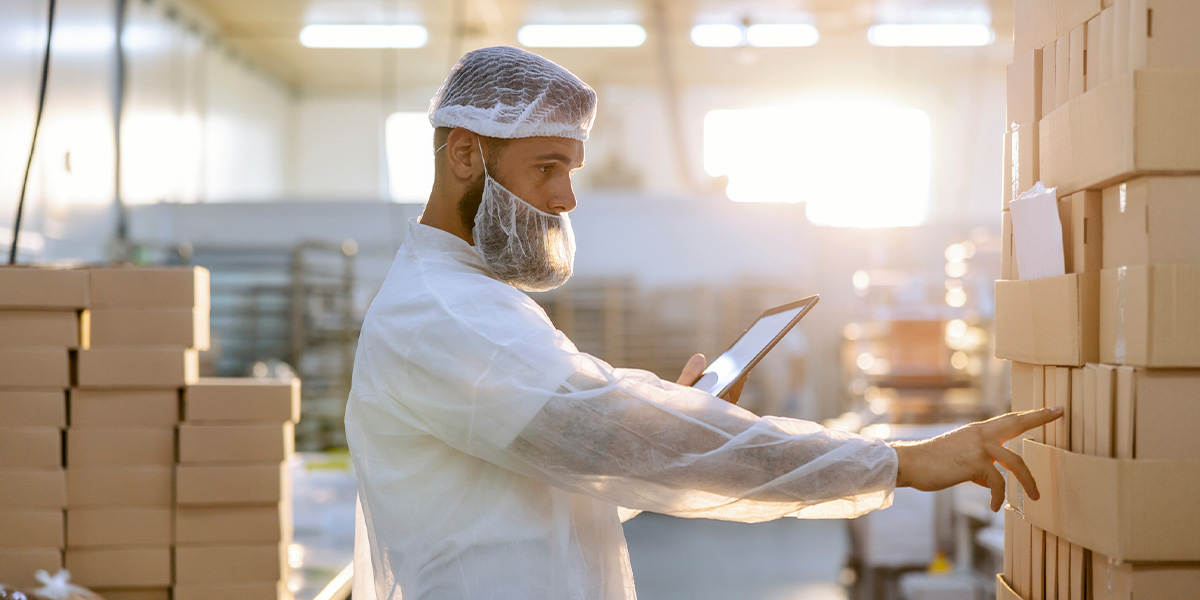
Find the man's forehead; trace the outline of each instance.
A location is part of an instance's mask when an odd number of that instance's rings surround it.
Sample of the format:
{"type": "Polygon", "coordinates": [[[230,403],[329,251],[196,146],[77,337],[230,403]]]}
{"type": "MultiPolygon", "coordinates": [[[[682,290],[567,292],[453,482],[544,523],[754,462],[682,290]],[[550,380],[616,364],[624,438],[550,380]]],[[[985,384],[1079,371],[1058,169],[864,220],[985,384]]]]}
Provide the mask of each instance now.
{"type": "Polygon", "coordinates": [[[512,139],[509,143],[506,152],[516,152],[523,158],[534,160],[552,160],[574,165],[582,163],[584,159],[584,145],[582,141],[558,137],[528,137],[512,139]]]}

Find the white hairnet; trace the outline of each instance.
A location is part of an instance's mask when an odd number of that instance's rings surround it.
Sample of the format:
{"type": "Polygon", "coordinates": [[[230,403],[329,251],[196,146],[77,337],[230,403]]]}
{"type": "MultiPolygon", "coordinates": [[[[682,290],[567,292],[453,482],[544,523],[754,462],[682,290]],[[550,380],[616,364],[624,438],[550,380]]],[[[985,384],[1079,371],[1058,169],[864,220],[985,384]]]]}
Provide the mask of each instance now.
{"type": "Polygon", "coordinates": [[[481,135],[498,138],[518,138],[543,136],[560,137],[586,141],[596,113],[596,95],[593,89],[565,68],[547,59],[524,50],[507,46],[494,46],[471,51],[461,57],[430,102],[429,117],[433,127],[462,127],[481,135]]]}

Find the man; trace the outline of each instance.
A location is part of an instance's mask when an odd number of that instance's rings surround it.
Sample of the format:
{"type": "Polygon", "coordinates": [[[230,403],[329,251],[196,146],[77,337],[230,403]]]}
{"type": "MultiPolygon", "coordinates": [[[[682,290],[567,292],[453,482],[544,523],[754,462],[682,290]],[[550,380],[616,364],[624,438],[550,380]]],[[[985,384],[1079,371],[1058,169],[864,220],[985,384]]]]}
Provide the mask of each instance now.
{"type": "Polygon", "coordinates": [[[704,357],[694,355],[675,384],[643,371],[616,368],[577,349],[522,290],[546,290],[562,284],[570,275],[575,246],[568,214],[576,205],[569,176],[584,163],[584,145],[596,111],[594,90],[558,65],[521,49],[496,47],[469,52],[457,63],[431,103],[430,117],[435,129],[435,181],[424,215],[410,223],[407,237],[363,324],[346,418],[347,434],[358,480],[361,512],[356,539],[356,597],[374,595],[380,599],[631,599],[636,596],[620,520],[643,509],[675,515],[755,522],[784,517],[852,517],[890,504],[892,489],[901,484],[932,491],[970,480],[992,488],[994,511],[1003,501],[1004,481],[993,463],[1000,462],[1015,473],[1033,499],[1038,493],[1021,459],[1001,446],[1004,441],[1059,416],[1049,411],[1002,416],[920,443],[894,446],[797,420],[758,416],[690,387],[704,367],[704,357]]]}

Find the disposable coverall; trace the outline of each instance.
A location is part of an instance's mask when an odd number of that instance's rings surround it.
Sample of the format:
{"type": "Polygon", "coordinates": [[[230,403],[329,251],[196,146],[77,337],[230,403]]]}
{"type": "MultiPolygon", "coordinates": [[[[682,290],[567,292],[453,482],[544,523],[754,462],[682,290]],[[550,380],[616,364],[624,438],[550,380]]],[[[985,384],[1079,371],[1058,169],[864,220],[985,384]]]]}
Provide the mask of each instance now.
{"type": "Polygon", "coordinates": [[[578,350],[525,293],[492,278],[480,256],[462,239],[414,220],[381,289],[367,312],[356,356],[345,423],[357,479],[363,517],[357,541],[356,594],[372,579],[377,599],[567,599],[635,599],[634,582],[617,507],[683,516],[755,522],[784,517],[852,517],[890,504],[897,468],[896,452],[884,442],[825,429],[809,421],[757,416],[715,397],[638,370],[617,368],[578,350]]]}

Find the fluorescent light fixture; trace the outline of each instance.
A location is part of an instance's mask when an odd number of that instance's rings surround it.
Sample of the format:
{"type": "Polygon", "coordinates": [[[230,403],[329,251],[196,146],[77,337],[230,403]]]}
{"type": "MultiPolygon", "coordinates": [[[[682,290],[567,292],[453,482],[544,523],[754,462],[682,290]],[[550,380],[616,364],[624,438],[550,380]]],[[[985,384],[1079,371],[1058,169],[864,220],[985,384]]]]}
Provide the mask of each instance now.
{"type": "Polygon", "coordinates": [[[801,24],[760,24],[750,25],[747,30],[747,40],[752,46],[765,47],[803,47],[812,46],[817,43],[819,36],[817,28],[813,25],[800,23],[801,24]]]}
{"type": "Polygon", "coordinates": [[[740,26],[731,24],[700,24],[693,27],[690,33],[691,40],[696,46],[705,47],[735,47],[742,44],[744,39],[744,32],[740,26]]]}
{"type": "Polygon", "coordinates": [[[416,48],[424,46],[429,38],[425,27],[418,25],[369,25],[363,24],[343,25],[318,24],[305,26],[300,33],[300,41],[305,47],[320,48],[416,48]]]}
{"type": "Polygon", "coordinates": [[[635,24],[589,24],[587,25],[526,25],[520,28],[517,36],[520,43],[527,47],[636,47],[645,43],[646,33],[642,26],[635,24]]]}
{"type": "Polygon", "coordinates": [[[975,24],[881,24],[872,26],[868,29],[868,40],[872,45],[890,47],[953,47],[990,45],[994,40],[994,32],[989,25],[975,24]]]}

